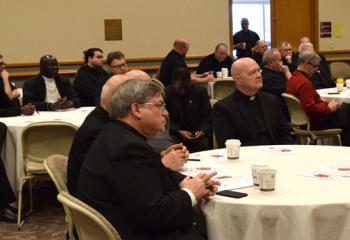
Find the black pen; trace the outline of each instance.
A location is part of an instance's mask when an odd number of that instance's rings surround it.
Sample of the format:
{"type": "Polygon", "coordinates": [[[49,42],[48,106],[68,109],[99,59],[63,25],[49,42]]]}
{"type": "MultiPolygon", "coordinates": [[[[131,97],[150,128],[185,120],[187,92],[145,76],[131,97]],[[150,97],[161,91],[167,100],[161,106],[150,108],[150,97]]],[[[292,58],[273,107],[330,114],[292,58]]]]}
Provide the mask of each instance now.
{"type": "Polygon", "coordinates": [[[200,161],[200,159],[189,158],[188,161],[200,161]]]}

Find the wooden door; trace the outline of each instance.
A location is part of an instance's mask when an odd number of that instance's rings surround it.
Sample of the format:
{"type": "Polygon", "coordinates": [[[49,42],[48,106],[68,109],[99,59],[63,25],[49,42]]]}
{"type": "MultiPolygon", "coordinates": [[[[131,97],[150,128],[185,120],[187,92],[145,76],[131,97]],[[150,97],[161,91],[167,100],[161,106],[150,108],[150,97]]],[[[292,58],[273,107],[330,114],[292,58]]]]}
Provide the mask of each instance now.
{"type": "Polygon", "coordinates": [[[299,42],[300,38],[304,36],[309,37],[314,45],[316,50],[318,49],[318,0],[271,0],[271,30],[272,47],[278,47],[282,41],[287,41],[291,43],[295,52],[298,50],[299,42]]]}

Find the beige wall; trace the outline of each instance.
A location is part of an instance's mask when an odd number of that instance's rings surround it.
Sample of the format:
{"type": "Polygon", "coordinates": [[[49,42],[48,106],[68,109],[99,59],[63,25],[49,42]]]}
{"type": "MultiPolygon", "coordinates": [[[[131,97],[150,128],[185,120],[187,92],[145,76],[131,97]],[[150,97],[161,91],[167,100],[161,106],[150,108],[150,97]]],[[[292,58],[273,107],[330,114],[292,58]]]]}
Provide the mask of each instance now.
{"type": "Polygon", "coordinates": [[[342,30],[343,36],[339,38],[332,36],[332,38],[319,38],[319,50],[350,50],[350,16],[349,12],[350,8],[350,0],[319,0],[319,21],[331,21],[333,24],[332,26],[334,31],[334,24],[338,23],[341,27],[340,30],[342,30]]]}
{"type": "Polygon", "coordinates": [[[36,62],[44,54],[51,53],[63,61],[78,60],[82,59],[82,51],[90,47],[100,47],[107,53],[112,50],[122,50],[128,58],[150,57],[162,57],[171,49],[174,39],[179,36],[186,38],[191,42],[189,56],[205,55],[213,51],[214,46],[219,42],[229,43],[229,19],[228,0],[129,0],[24,0],[0,0],[0,21],[1,25],[0,46],[0,53],[6,56],[6,61],[11,63],[36,62]],[[123,30],[123,41],[104,41],[104,19],[118,19],[122,18],[123,30]]]}

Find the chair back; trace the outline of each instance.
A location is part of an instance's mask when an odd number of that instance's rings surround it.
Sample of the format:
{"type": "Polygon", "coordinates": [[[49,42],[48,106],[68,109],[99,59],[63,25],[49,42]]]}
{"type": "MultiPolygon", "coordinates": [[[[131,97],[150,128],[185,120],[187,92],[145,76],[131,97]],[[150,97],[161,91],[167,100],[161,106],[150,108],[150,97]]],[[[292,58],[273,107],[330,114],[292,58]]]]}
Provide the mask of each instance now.
{"type": "Polygon", "coordinates": [[[54,154],[59,154],[67,156],[69,152],[73,139],[77,130],[77,127],[71,124],[66,122],[56,121],[49,121],[45,122],[39,122],[30,124],[24,128],[22,135],[23,158],[32,161],[42,163],[49,155],[54,154]]]}
{"type": "MultiPolygon", "coordinates": [[[[67,171],[68,159],[67,157],[62,155],[54,154],[55,155],[51,155],[44,161],[44,165],[47,172],[54,183],[56,187],[58,192],[65,191],[65,192],[69,192],[67,186],[67,171]]],[[[74,227],[73,221],[70,215],[70,211],[65,207],[64,208],[66,216],[66,221],[68,222],[69,226],[69,233],[70,239],[74,239],[73,229],[74,227]]]]}
{"type": "Polygon", "coordinates": [[[213,99],[220,100],[229,95],[235,91],[235,82],[232,80],[223,80],[217,79],[213,84],[213,99]]]}
{"type": "Polygon", "coordinates": [[[301,105],[300,100],[293,95],[287,93],[283,93],[282,96],[286,104],[291,117],[291,123],[293,127],[297,127],[306,126],[307,130],[310,130],[310,124],[309,119],[301,105]]]}
{"type": "Polygon", "coordinates": [[[118,233],[115,229],[109,222],[109,221],[98,212],[89,206],[78,199],[70,195],[69,193],[63,191],[58,194],[57,198],[60,202],[69,209],[79,237],[79,239],[90,240],[96,240],[100,239],[109,240],[119,240],[121,239],[118,233]]]}
{"type": "Polygon", "coordinates": [[[333,79],[338,79],[336,78],[341,77],[345,79],[350,78],[350,67],[347,63],[343,62],[332,62],[330,65],[331,74],[333,79]]]}

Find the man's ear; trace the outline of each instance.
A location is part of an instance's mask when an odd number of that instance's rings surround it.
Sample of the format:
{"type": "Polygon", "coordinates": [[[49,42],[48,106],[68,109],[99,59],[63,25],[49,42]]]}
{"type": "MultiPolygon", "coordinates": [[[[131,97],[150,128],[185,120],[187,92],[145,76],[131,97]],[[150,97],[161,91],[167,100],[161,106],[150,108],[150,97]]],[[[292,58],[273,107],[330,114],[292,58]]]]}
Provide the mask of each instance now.
{"type": "Polygon", "coordinates": [[[135,116],[137,119],[141,119],[142,118],[141,109],[141,105],[136,103],[134,103],[131,105],[131,109],[130,111],[134,117],[135,116]]]}
{"type": "Polygon", "coordinates": [[[240,84],[241,82],[241,78],[238,76],[233,76],[233,81],[234,79],[235,83],[240,84]]]}

